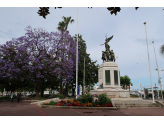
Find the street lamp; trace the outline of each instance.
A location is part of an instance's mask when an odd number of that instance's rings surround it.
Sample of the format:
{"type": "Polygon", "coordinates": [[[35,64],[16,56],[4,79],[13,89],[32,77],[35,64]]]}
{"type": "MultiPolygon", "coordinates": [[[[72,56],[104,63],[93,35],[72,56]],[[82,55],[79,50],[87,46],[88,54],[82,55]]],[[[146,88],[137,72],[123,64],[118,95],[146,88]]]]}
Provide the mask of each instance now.
{"type": "Polygon", "coordinates": [[[138,71],[139,83],[139,90],[141,90],[140,87],[140,80],[139,73],[138,62],[137,65],[138,71]]]}
{"type": "Polygon", "coordinates": [[[152,80],[151,71],[150,62],[149,53],[148,44],[147,37],[146,26],[146,22],[144,22],[145,28],[146,39],[147,45],[148,58],[149,64],[150,77],[151,81],[152,93],[153,103],[155,103],[154,100],[154,96],[153,87],[152,80]]]}
{"type": "Polygon", "coordinates": [[[155,69],[159,72],[160,70],[160,74],[159,83],[161,88],[161,92],[162,98],[163,100],[163,98],[162,89],[163,91],[162,86],[162,80],[161,75],[161,71],[164,71],[164,68],[163,70],[155,69]],[[161,80],[161,81],[160,82],[160,80],[161,80]]]}
{"type": "Polygon", "coordinates": [[[78,6],[77,8],[77,41],[76,54],[76,100],[77,98],[77,91],[78,77],[78,6]]]}

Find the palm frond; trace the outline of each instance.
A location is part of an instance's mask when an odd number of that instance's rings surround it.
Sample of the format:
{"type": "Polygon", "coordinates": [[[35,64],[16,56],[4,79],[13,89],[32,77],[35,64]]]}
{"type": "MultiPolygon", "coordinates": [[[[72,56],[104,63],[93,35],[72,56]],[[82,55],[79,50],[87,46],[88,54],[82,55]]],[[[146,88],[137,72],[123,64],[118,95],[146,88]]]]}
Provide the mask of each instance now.
{"type": "Polygon", "coordinates": [[[164,54],[164,43],[160,48],[160,52],[163,56],[164,54]]]}

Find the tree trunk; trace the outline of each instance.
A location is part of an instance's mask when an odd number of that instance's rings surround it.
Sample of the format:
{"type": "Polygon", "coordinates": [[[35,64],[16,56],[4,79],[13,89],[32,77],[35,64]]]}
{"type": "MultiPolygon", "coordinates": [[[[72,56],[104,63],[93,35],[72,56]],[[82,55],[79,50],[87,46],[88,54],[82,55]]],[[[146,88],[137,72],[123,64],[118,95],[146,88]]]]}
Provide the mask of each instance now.
{"type": "Polygon", "coordinates": [[[36,97],[40,96],[39,95],[39,91],[36,91],[36,97]]]}
{"type": "Polygon", "coordinates": [[[73,82],[72,84],[72,96],[74,96],[75,89],[73,87],[73,82]]]}
{"type": "Polygon", "coordinates": [[[41,88],[41,97],[43,97],[44,90],[45,89],[41,88]]]}
{"type": "Polygon", "coordinates": [[[44,89],[44,80],[42,85],[41,92],[41,97],[43,97],[44,89]]]}
{"type": "Polygon", "coordinates": [[[84,95],[84,91],[85,93],[84,88],[84,87],[82,85],[82,95],[84,95]]]}
{"type": "Polygon", "coordinates": [[[68,97],[68,81],[66,84],[66,88],[65,93],[66,97],[68,97]]]}
{"type": "Polygon", "coordinates": [[[62,77],[60,80],[60,94],[62,94],[62,77]]]}

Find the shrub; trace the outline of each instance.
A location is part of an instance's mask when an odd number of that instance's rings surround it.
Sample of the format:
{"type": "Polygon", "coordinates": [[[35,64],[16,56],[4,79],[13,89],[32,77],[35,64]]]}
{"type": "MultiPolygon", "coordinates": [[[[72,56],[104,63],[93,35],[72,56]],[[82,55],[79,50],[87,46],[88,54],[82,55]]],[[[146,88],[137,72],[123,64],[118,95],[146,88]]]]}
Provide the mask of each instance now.
{"type": "Polygon", "coordinates": [[[98,104],[99,106],[99,102],[97,100],[94,102],[92,102],[93,107],[97,107],[98,104]]]}
{"type": "Polygon", "coordinates": [[[92,103],[93,101],[93,97],[89,94],[84,94],[83,96],[82,94],[81,101],[83,103],[89,103],[87,102],[92,103]]]}
{"type": "Polygon", "coordinates": [[[54,105],[59,103],[52,101],[50,101],[49,105],[54,105]]]}
{"type": "Polygon", "coordinates": [[[109,103],[111,103],[110,97],[109,99],[106,94],[107,93],[103,93],[99,95],[98,100],[99,104],[103,106],[104,106],[109,103]]]}

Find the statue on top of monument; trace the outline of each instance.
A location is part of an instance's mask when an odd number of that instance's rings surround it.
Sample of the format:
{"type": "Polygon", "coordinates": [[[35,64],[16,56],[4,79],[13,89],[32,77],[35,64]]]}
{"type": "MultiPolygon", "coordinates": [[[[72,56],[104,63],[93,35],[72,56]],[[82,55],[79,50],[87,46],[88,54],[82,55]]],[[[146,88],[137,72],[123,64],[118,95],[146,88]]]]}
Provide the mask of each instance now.
{"type": "Polygon", "coordinates": [[[105,54],[104,50],[103,52],[102,50],[102,58],[100,58],[104,61],[102,62],[106,61],[105,54]]]}
{"type": "Polygon", "coordinates": [[[115,55],[112,49],[111,52],[111,59],[113,62],[113,59],[115,63],[115,55]]]}
{"type": "Polygon", "coordinates": [[[109,61],[113,61],[114,60],[115,62],[115,58],[113,50],[111,52],[110,49],[110,45],[107,43],[113,38],[113,34],[111,37],[107,38],[107,33],[106,36],[105,43],[100,45],[101,46],[105,44],[105,49],[107,50],[103,51],[102,52],[102,58],[101,58],[103,61],[104,63],[104,59],[107,63],[109,61]]]}
{"type": "Polygon", "coordinates": [[[109,38],[106,37],[105,41],[104,45],[105,44],[106,51],[109,51],[110,53],[110,45],[108,43],[113,37],[113,35],[109,38]]]}

